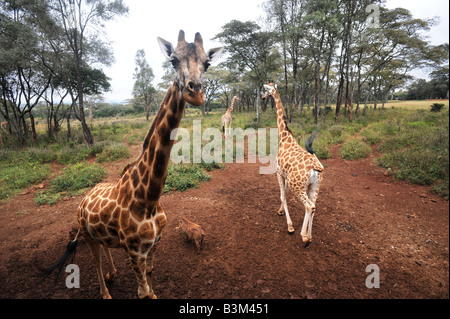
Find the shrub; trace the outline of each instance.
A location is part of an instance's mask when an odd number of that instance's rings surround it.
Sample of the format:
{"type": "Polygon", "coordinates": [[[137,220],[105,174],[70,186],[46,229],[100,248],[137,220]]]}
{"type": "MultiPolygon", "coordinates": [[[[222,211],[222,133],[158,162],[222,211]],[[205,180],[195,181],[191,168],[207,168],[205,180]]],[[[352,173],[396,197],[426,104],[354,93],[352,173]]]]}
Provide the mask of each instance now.
{"type": "Polygon", "coordinates": [[[130,156],[130,152],[128,148],[123,144],[114,144],[106,146],[97,158],[97,160],[99,163],[115,161],[117,160],[129,158],[130,156]]]}
{"type": "Polygon", "coordinates": [[[55,205],[61,196],[60,193],[54,193],[50,191],[43,191],[36,193],[34,200],[34,202],[39,206],[46,204],[49,205],[55,205]]]}
{"type": "Polygon", "coordinates": [[[36,164],[27,162],[23,162],[22,164],[15,164],[8,166],[2,168],[0,176],[0,200],[5,199],[16,193],[20,190],[32,185],[37,184],[43,181],[49,177],[51,173],[51,170],[49,165],[36,164]]]}
{"type": "Polygon", "coordinates": [[[431,105],[431,112],[439,112],[443,109],[444,105],[445,104],[437,103],[433,103],[433,105],[431,105]]]}
{"type": "Polygon", "coordinates": [[[367,128],[361,132],[362,140],[367,143],[371,145],[377,144],[378,143],[382,140],[383,136],[380,132],[376,130],[371,128],[367,128]]]}
{"type": "Polygon", "coordinates": [[[341,158],[348,160],[355,160],[367,157],[371,152],[371,148],[365,143],[364,142],[357,139],[352,139],[347,142],[343,144],[339,153],[341,158]]]}
{"type": "Polygon", "coordinates": [[[202,160],[202,162],[198,165],[204,169],[209,172],[214,170],[217,169],[223,169],[224,167],[224,165],[223,164],[219,164],[213,161],[212,163],[207,163],[202,160]]]}
{"type": "Polygon", "coordinates": [[[9,188],[16,189],[22,189],[31,185],[33,185],[43,181],[51,174],[51,170],[49,165],[38,165],[30,163],[25,163],[22,165],[15,165],[2,169],[0,181],[6,184],[9,188]]]}
{"type": "Polygon", "coordinates": [[[210,181],[211,176],[204,172],[200,165],[181,165],[171,165],[169,166],[166,180],[164,188],[164,192],[174,191],[183,191],[188,189],[197,187],[200,182],[210,181]]]}
{"type": "Polygon", "coordinates": [[[30,160],[34,162],[43,164],[47,163],[51,163],[57,159],[57,153],[49,149],[45,148],[29,148],[24,152],[24,156],[25,156],[30,160]]]}
{"type": "Polygon", "coordinates": [[[89,164],[81,163],[68,166],[61,175],[57,177],[52,181],[51,185],[54,192],[74,192],[78,190],[94,186],[102,180],[106,176],[106,172],[104,171],[102,167],[97,164],[89,164]]]}
{"type": "Polygon", "coordinates": [[[57,158],[59,163],[64,165],[73,164],[79,163],[86,160],[89,156],[89,150],[87,146],[81,145],[76,145],[72,147],[63,147],[58,153],[57,158]]]}

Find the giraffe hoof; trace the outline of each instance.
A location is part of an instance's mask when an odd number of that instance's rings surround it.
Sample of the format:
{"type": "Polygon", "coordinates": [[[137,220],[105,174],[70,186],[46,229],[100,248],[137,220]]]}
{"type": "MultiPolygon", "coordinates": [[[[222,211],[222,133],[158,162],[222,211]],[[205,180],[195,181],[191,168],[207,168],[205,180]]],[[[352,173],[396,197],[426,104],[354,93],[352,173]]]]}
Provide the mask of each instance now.
{"type": "Polygon", "coordinates": [[[111,294],[110,296],[109,292],[107,292],[101,297],[104,299],[112,299],[111,294]]]}
{"type": "Polygon", "coordinates": [[[139,298],[142,299],[157,299],[157,296],[152,292],[150,292],[145,295],[139,298]]]}
{"type": "Polygon", "coordinates": [[[293,234],[294,232],[294,228],[291,226],[288,227],[288,232],[289,234],[293,234]]]}
{"type": "Polygon", "coordinates": [[[282,210],[280,211],[278,211],[277,214],[281,216],[284,215],[284,211],[282,210]]]}
{"type": "Polygon", "coordinates": [[[303,237],[304,248],[306,248],[310,245],[312,240],[307,238],[308,237],[303,237]]]}
{"type": "Polygon", "coordinates": [[[107,275],[106,273],[105,280],[108,284],[113,283],[113,282],[115,278],[115,274],[112,274],[108,273],[107,275]]]}

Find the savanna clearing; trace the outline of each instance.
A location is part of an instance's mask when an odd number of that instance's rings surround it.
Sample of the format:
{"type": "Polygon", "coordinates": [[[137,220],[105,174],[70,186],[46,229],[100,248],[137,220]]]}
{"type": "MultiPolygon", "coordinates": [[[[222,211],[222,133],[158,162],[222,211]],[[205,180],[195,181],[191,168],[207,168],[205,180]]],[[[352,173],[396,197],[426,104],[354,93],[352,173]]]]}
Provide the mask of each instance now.
{"type": "MultiPolygon", "coordinates": [[[[430,112],[430,101],[386,103],[384,110],[369,110],[365,116],[357,116],[349,123],[344,114],[336,124],[331,113],[315,125],[311,110],[305,108],[304,115],[295,117],[289,125],[301,146],[310,134],[319,129],[313,148],[325,167],[325,176],[318,200],[313,232],[313,243],[306,249],[301,244],[300,227],[304,213],[302,205],[289,195],[290,210],[296,232],[288,235],[285,217],[276,215],[279,204],[279,188],[275,175],[260,175],[260,163],[171,164],[161,202],[166,212],[168,223],[156,253],[153,286],[158,298],[267,298],[282,299],[329,298],[448,298],[449,240],[448,170],[449,164],[449,123],[448,100],[441,112],[430,112]],[[197,255],[195,245],[186,242],[177,225],[182,216],[202,225],[206,233],[202,251],[197,255]],[[380,288],[370,289],[366,286],[368,265],[377,265],[380,270],[380,288]]],[[[67,289],[64,282],[64,275],[55,283],[52,278],[41,279],[37,266],[48,266],[59,258],[76,226],[76,209],[87,190],[100,181],[115,181],[124,166],[140,154],[142,141],[150,124],[142,118],[96,119],[91,126],[96,143],[93,148],[84,147],[81,130],[74,125],[72,141],[66,142],[63,130],[56,141],[50,142],[41,137],[34,145],[22,149],[0,148],[0,298],[98,298],[98,282],[87,246],[81,241],[74,262],[81,268],[80,289],[67,289]]],[[[113,256],[118,273],[117,279],[109,288],[112,298],[136,298],[136,281],[124,251],[114,250],[113,256]]],[[[254,113],[234,113],[232,128],[276,128],[275,112],[269,108],[256,123],[254,113]]],[[[201,120],[203,129],[210,127],[221,129],[220,121],[221,111],[202,116],[198,110],[188,109],[180,126],[191,132],[193,120],[201,120]]]]}

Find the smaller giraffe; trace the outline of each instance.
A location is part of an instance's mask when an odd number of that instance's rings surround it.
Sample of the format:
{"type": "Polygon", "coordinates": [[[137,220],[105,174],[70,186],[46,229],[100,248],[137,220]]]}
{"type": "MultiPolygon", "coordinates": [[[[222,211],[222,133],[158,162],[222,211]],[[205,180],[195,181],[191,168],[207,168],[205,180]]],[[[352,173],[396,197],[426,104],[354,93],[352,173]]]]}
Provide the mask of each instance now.
{"type": "Polygon", "coordinates": [[[234,104],[236,100],[240,101],[239,97],[238,96],[234,96],[231,103],[230,107],[228,108],[226,112],[221,118],[222,125],[223,129],[223,133],[225,137],[229,136],[231,133],[232,112],[234,107],[234,104]],[[227,133],[228,130],[228,135],[227,133]]]}
{"type": "Polygon", "coordinates": [[[280,188],[281,198],[281,205],[278,211],[278,215],[286,214],[289,233],[294,233],[294,228],[288,210],[286,198],[286,194],[288,190],[292,191],[305,207],[305,216],[301,232],[302,239],[307,247],[312,239],[312,224],[316,206],[315,205],[323,175],[324,168],[316,156],[312,148],[313,140],[316,134],[313,134],[305,143],[306,150],[299,146],[295,138],[287,125],[279,92],[273,82],[269,81],[264,87],[266,91],[262,98],[263,100],[269,97],[273,97],[276,103],[277,115],[277,122],[279,138],[279,148],[277,156],[277,176],[280,188]]]}

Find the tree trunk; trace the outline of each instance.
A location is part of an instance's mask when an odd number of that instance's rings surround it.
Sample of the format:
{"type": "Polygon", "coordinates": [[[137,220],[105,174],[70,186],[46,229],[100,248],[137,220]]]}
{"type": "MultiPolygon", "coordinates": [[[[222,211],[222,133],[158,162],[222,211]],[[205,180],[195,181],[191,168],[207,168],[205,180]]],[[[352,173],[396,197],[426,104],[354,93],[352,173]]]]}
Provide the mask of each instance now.
{"type": "Polygon", "coordinates": [[[71,115],[69,112],[67,115],[67,142],[70,143],[71,135],[71,130],[70,119],[71,115]]]}

